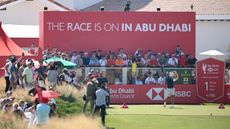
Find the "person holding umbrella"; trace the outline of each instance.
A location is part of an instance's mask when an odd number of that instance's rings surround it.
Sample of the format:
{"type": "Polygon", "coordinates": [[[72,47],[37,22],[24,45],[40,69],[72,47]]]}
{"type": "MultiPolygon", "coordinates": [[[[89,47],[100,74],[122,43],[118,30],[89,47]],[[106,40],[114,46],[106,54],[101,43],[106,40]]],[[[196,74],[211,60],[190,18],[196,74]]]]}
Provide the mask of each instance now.
{"type": "Polygon", "coordinates": [[[35,124],[39,126],[42,125],[47,124],[49,121],[50,114],[51,110],[51,108],[49,104],[50,99],[52,98],[56,98],[60,95],[55,91],[51,90],[47,90],[47,91],[42,90],[42,87],[37,86],[36,89],[37,95],[35,95],[34,99],[38,98],[39,102],[39,103],[36,107],[35,113],[36,115],[35,124]]]}

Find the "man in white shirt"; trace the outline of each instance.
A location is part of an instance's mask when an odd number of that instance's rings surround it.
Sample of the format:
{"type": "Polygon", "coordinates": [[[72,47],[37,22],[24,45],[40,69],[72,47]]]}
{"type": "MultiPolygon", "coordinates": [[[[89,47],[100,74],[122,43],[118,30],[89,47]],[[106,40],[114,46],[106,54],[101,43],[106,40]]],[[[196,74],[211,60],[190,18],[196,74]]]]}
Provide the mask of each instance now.
{"type": "Polygon", "coordinates": [[[156,84],[156,80],[152,77],[151,71],[150,73],[149,71],[148,76],[145,80],[145,84],[149,85],[152,84],[156,84]]]}
{"type": "Polygon", "coordinates": [[[107,66],[107,60],[105,56],[102,56],[100,60],[99,61],[100,66],[105,67],[107,66]]]}
{"type": "Polygon", "coordinates": [[[106,91],[104,86],[100,87],[96,92],[96,103],[95,112],[93,113],[98,113],[100,109],[101,111],[101,120],[103,125],[105,125],[105,121],[106,107],[106,96],[107,96],[110,94],[106,91]]]}
{"type": "Polygon", "coordinates": [[[158,84],[160,85],[164,85],[165,83],[165,77],[163,72],[161,72],[160,76],[157,81],[158,84]]]}
{"type": "Polygon", "coordinates": [[[176,54],[172,54],[171,57],[171,59],[170,57],[167,63],[169,66],[173,66],[174,67],[178,65],[178,60],[175,55],[176,54]]]}

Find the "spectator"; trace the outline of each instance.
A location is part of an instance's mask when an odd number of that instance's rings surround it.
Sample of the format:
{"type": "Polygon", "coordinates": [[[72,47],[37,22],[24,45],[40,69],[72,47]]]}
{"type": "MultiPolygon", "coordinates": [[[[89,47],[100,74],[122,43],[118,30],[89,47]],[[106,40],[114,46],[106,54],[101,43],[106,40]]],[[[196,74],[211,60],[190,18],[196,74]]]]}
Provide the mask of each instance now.
{"type": "Polygon", "coordinates": [[[76,61],[77,66],[78,68],[83,66],[83,61],[80,54],[79,56],[78,54],[76,61]]]}
{"type": "MultiPolygon", "coordinates": [[[[6,104],[11,105],[12,105],[15,99],[14,97],[8,96],[10,97],[2,98],[0,100],[0,108],[3,109],[4,109],[5,105],[8,105],[6,104]]],[[[8,90],[8,92],[9,92],[9,91],[8,90]]]]}
{"type": "Polygon", "coordinates": [[[52,86],[53,87],[57,85],[58,78],[58,74],[57,69],[54,64],[54,62],[51,62],[50,65],[50,67],[48,71],[47,75],[49,86],[52,86]]]}
{"type": "Polygon", "coordinates": [[[5,80],[6,82],[5,93],[8,93],[6,92],[11,90],[10,85],[10,78],[9,80],[10,74],[10,69],[12,65],[11,61],[9,60],[11,59],[7,59],[6,61],[5,68],[5,80]]]}
{"type": "Polygon", "coordinates": [[[39,63],[39,68],[37,69],[38,77],[38,84],[43,87],[46,87],[45,83],[46,77],[46,68],[43,64],[43,60],[40,60],[39,63]]]}
{"type": "Polygon", "coordinates": [[[139,48],[135,51],[134,56],[134,57],[140,59],[142,56],[142,52],[141,48],[139,48]]]}
{"type": "Polygon", "coordinates": [[[110,53],[109,58],[107,61],[107,66],[111,67],[115,66],[115,62],[114,58],[112,54],[111,55],[110,53]]]}
{"type": "Polygon", "coordinates": [[[105,56],[101,56],[101,59],[99,61],[100,66],[104,67],[107,66],[107,60],[105,56]]]}
{"type": "Polygon", "coordinates": [[[122,48],[120,48],[118,52],[117,56],[121,56],[119,57],[124,58],[128,56],[124,53],[124,49],[122,48]]]}
{"type": "Polygon", "coordinates": [[[153,54],[152,51],[152,50],[149,49],[146,55],[144,56],[148,56],[147,57],[149,60],[153,54]]]}
{"type": "Polygon", "coordinates": [[[64,75],[63,76],[62,82],[63,81],[64,81],[68,84],[71,84],[72,80],[70,74],[66,68],[65,69],[64,67],[63,72],[60,76],[64,75]]]}
{"type": "Polygon", "coordinates": [[[89,66],[97,66],[95,67],[99,66],[99,62],[97,58],[96,59],[96,54],[93,54],[91,58],[90,59],[89,66]]]}
{"type": "Polygon", "coordinates": [[[18,109],[23,110],[21,111],[25,112],[27,107],[27,103],[25,101],[21,100],[19,101],[19,105],[18,109]]]}
{"type": "Polygon", "coordinates": [[[33,84],[33,79],[32,64],[33,64],[32,61],[27,61],[26,65],[28,66],[24,69],[23,74],[24,84],[26,89],[29,90],[33,88],[34,87],[33,84]]]}
{"type": "Polygon", "coordinates": [[[165,77],[163,72],[161,72],[160,76],[157,81],[158,84],[160,85],[164,85],[165,83],[165,77]]]}
{"type": "Polygon", "coordinates": [[[155,55],[151,55],[148,65],[148,66],[152,67],[156,67],[158,64],[157,60],[155,55]]]}
{"type": "Polygon", "coordinates": [[[100,75],[97,79],[98,83],[98,87],[107,87],[108,81],[106,77],[105,77],[103,72],[100,72],[100,75]]]}
{"type": "Polygon", "coordinates": [[[185,67],[187,64],[187,60],[185,56],[184,57],[184,53],[181,53],[178,58],[178,66],[181,67],[185,67]]]}
{"type": "Polygon", "coordinates": [[[191,55],[187,55],[187,62],[188,66],[192,67],[196,67],[195,66],[197,59],[191,55]]]}
{"type": "Polygon", "coordinates": [[[35,47],[35,43],[32,43],[30,49],[29,48],[29,53],[35,55],[36,53],[35,47]]]}
{"type": "Polygon", "coordinates": [[[16,89],[17,85],[18,76],[18,72],[15,65],[17,64],[17,59],[15,58],[14,57],[11,61],[12,65],[10,69],[10,82],[11,86],[10,84],[11,88],[9,89],[16,89]]]}
{"type": "Polygon", "coordinates": [[[181,55],[182,50],[180,45],[177,45],[175,51],[176,56],[177,56],[181,55]]]}
{"type": "Polygon", "coordinates": [[[139,75],[135,81],[135,84],[138,85],[143,85],[143,81],[142,81],[140,76],[139,75]]]}
{"type": "Polygon", "coordinates": [[[96,53],[96,58],[99,60],[101,60],[103,56],[102,54],[102,50],[100,48],[96,53]]]}
{"type": "Polygon", "coordinates": [[[47,124],[48,124],[49,120],[50,106],[48,104],[49,101],[48,98],[43,98],[39,101],[41,102],[36,106],[36,112],[35,110],[36,118],[35,124],[39,126],[41,126],[47,124]]]}
{"type": "Polygon", "coordinates": [[[83,108],[83,112],[85,112],[87,104],[88,104],[89,101],[90,103],[90,113],[93,114],[94,107],[95,103],[96,96],[95,93],[97,88],[96,85],[97,85],[95,80],[97,79],[95,77],[91,77],[91,81],[87,83],[86,98],[83,108]]]}
{"type": "Polygon", "coordinates": [[[168,66],[176,67],[178,64],[178,60],[175,55],[174,53],[173,55],[172,53],[171,58],[169,58],[168,63],[167,61],[168,66]]]}
{"type": "Polygon", "coordinates": [[[23,88],[24,88],[23,73],[24,69],[27,67],[25,63],[25,61],[21,61],[21,65],[18,70],[19,81],[19,85],[23,88]]]}
{"type": "Polygon", "coordinates": [[[107,96],[109,95],[107,91],[106,91],[104,86],[100,87],[96,92],[96,101],[95,112],[93,113],[98,113],[100,109],[101,111],[101,119],[102,125],[105,125],[105,121],[106,109],[106,96],[107,96]]]}
{"type": "Polygon", "coordinates": [[[78,56],[76,51],[74,51],[72,57],[71,58],[71,62],[77,64],[77,56],[78,56]]]}
{"type": "Polygon", "coordinates": [[[90,66],[89,65],[90,60],[89,56],[87,52],[85,52],[83,58],[82,57],[83,62],[83,66],[86,67],[90,66]]]}
{"type": "Polygon", "coordinates": [[[151,72],[148,72],[148,76],[145,80],[145,84],[149,85],[152,84],[156,84],[156,81],[152,76],[151,72]]]}
{"type": "Polygon", "coordinates": [[[162,54],[158,56],[160,57],[157,58],[158,65],[161,66],[165,66],[166,65],[168,61],[168,57],[166,55],[162,54]]]}
{"type": "Polygon", "coordinates": [[[146,57],[142,58],[144,57],[136,58],[140,61],[139,66],[142,67],[146,67],[149,61],[147,57],[146,55],[146,57]]]}
{"type": "Polygon", "coordinates": [[[122,57],[123,56],[118,56],[118,57],[115,61],[115,66],[117,66],[121,67],[125,65],[125,63],[122,57]]]}
{"type": "Polygon", "coordinates": [[[16,117],[21,119],[26,118],[26,117],[23,111],[21,110],[20,109],[19,104],[15,102],[13,105],[13,112],[16,117]]]}

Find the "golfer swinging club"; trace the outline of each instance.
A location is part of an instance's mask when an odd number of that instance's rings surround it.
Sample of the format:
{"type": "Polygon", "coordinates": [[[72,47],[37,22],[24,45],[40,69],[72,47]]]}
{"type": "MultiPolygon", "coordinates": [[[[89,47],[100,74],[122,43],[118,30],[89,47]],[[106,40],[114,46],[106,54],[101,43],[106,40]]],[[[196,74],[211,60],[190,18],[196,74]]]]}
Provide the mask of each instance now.
{"type": "Polygon", "coordinates": [[[172,105],[171,109],[172,108],[174,108],[174,105],[175,91],[173,78],[169,75],[168,71],[166,74],[166,80],[165,80],[167,87],[166,93],[166,97],[164,103],[164,109],[166,107],[166,103],[170,100],[170,101],[172,105]]]}

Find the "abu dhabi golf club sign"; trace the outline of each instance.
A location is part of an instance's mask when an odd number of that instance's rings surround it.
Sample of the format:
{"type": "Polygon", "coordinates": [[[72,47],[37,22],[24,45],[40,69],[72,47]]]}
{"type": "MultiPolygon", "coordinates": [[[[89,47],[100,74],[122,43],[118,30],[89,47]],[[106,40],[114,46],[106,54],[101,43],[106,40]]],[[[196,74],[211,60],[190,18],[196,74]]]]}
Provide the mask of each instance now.
{"type": "Polygon", "coordinates": [[[209,59],[202,60],[198,62],[197,63],[197,93],[198,97],[208,102],[213,102],[224,96],[224,75],[225,63],[216,59],[212,58],[207,58],[209,59]]]}

